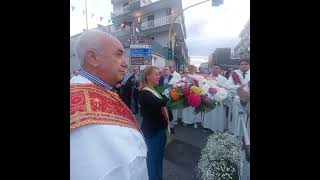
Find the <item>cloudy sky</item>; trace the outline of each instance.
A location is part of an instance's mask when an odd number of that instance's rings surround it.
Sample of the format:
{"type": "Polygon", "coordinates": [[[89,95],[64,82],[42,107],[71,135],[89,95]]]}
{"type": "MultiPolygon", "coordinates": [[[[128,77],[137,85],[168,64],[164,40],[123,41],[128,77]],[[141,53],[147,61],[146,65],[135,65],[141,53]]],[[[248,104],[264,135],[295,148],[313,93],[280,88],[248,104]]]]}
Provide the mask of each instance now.
{"type": "MultiPolygon", "coordinates": [[[[191,8],[184,12],[187,34],[187,44],[192,64],[198,65],[203,62],[207,62],[208,56],[213,52],[215,48],[231,47],[232,48],[236,45],[239,40],[239,35],[245,24],[250,18],[250,0],[224,0],[224,4],[218,7],[212,7],[210,1],[191,8]]],[[[97,27],[97,24],[106,25],[111,23],[107,20],[111,20],[110,13],[112,10],[111,0],[87,0],[88,22],[89,29],[97,27]],[[100,22],[100,17],[104,18],[100,22]]],[[[86,28],[86,18],[82,11],[85,9],[85,0],[70,0],[70,36],[82,32],[82,30],[86,28]],[[72,6],[76,7],[72,10],[72,6]]],[[[185,8],[196,3],[203,1],[204,0],[182,0],[183,8],[185,8]]]]}

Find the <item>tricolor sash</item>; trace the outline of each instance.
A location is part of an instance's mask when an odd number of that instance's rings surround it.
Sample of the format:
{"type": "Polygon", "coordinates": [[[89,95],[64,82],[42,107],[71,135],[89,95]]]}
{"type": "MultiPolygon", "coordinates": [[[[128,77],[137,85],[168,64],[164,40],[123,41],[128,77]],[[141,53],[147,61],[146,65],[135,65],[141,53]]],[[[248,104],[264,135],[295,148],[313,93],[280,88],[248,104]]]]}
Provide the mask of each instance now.
{"type": "MultiPolygon", "coordinates": [[[[166,107],[161,107],[162,114],[163,114],[168,125],[166,131],[166,147],[170,142],[170,135],[169,120],[169,115],[168,111],[166,107]]],[[[144,87],[143,90],[145,90],[149,91],[155,96],[160,99],[164,99],[163,98],[153,87],[146,86],[148,87],[144,87]]]]}

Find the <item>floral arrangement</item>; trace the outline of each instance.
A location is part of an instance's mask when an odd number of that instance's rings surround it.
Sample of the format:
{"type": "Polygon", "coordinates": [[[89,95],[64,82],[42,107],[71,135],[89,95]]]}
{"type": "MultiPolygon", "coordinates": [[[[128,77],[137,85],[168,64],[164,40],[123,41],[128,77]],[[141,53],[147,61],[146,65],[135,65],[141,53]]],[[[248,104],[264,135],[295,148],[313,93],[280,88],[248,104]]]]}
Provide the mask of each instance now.
{"type": "Polygon", "coordinates": [[[227,96],[227,91],[223,88],[216,85],[213,81],[206,80],[203,76],[195,75],[193,76],[189,76],[182,78],[179,82],[175,84],[169,89],[165,90],[163,94],[167,96],[169,99],[167,106],[170,109],[181,109],[186,107],[191,106],[195,108],[195,114],[201,113],[205,113],[212,110],[224,100],[227,96]]]}
{"type": "Polygon", "coordinates": [[[210,137],[209,135],[207,143],[204,149],[202,149],[200,159],[196,169],[199,179],[204,180],[234,180],[239,179],[239,168],[241,164],[241,157],[240,142],[238,137],[226,132],[224,133],[217,131],[212,135],[210,137]]]}

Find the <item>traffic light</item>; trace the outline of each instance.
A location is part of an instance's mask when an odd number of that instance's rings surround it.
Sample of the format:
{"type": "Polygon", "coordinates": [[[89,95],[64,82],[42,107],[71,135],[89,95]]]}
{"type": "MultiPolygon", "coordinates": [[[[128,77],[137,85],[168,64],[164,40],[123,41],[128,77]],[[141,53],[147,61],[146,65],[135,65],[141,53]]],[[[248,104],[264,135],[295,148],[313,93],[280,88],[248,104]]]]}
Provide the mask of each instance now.
{"type": "Polygon", "coordinates": [[[217,6],[215,7],[219,6],[223,4],[223,0],[212,0],[212,6],[217,6]]]}

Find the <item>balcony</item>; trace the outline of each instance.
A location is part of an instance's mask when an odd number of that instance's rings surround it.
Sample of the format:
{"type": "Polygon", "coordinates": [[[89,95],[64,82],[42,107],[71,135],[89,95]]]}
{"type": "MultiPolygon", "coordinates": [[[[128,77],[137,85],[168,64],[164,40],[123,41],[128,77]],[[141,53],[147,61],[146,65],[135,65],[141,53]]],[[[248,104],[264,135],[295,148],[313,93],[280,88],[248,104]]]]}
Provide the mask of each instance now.
{"type": "MultiPolygon", "coordinates": [[[[169,15],[171,16],[167,16],[156,19],[151,21],[143,22],[141,25],[141,30],[145,30],[158,27],[170,24],[173,21],[174,15],[169,15]]],[[[181,22],[181,17],[178,17],[175,22],[176,23],[181,23],[182,21],[181,22]]]]}
{"type": "Polygon", "coordinates": [[[118,16],[122,14],[124,14],[130,11],[130,10],[129,6],[130,8],[129,4],[128,6],[121,7],[117,9],[114,9],[112,13],[111,11],[111,18],[118,16]]]}
{"type": "Polygon", "coordinates": [[[115,8],[111,14],[111,18],[113,18],[120,15],[133,11],[133,9],[141,8],[140,7],[140,0],[131,0],[133,1],[129,1],[128,5],[124,6],[121,6],[116,9],[115,8]]]}
{"type": "Polygon", "coordinates": [[[111,30],[111,34],[112,34],[118,37],[119,36],[129,35],[132,30],[132,27],[131,26],[127,26],[123,28],[119,28],[119,29],[114,28],[114,25],[113,28],[111,30]]]}

